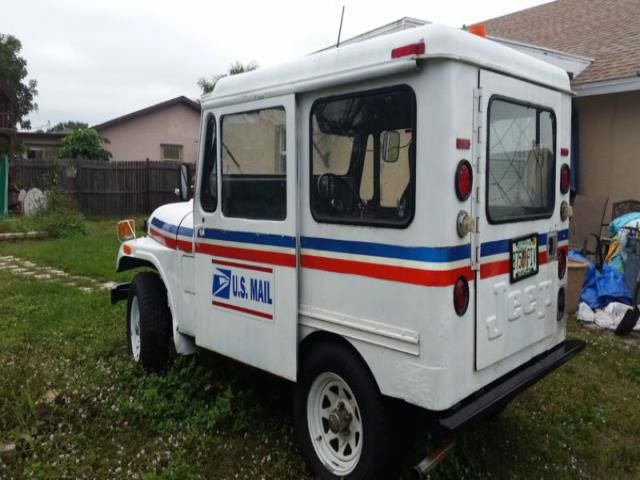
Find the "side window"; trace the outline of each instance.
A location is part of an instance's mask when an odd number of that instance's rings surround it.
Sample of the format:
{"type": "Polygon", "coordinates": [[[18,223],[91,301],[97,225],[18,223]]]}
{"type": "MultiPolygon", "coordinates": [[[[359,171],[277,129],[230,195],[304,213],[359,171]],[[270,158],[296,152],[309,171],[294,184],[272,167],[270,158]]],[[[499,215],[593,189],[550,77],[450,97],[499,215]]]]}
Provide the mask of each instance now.
{"type": "Polygon", "coordinates": [[[222,156],[222,210],[225,216],[269,220],[282,220],[286,218],[286,118],[284,108],[279,107],[223,116],[221,122],[222,156]]]}
{"type": "Polygon", "coordinates": [[[216,130],[216,123],[214,115],[208,115],[206,122],[206,128],[204,138],[203,156],[202,161],[203,163],[201,181],[201,193],[200,198],[202,207],[205,211],[212,212],[216,210],[217,206],[217,153],[216,130]]]}
{"type": "Polygon", "coordinates": [[[497,98],[491,100],[489,110],[488,148],[487,155],[487,214],[490,221],[494,223],[525,220],[550,216],[553,211],[555,196],[554,184],[555,180],[555,115],[549,110],[497,98]]]}
{"type": "Polygon", "coordinates": [[[408,87],[402,86],[387,89],[318,100],[314,103],[311,113],[311,177],[310,196],[312,213],[315,219],[322,222],[403,227],[410,223],[414,213],[415,167],[415,122],[416,102],[414,92],[408,87]]]}

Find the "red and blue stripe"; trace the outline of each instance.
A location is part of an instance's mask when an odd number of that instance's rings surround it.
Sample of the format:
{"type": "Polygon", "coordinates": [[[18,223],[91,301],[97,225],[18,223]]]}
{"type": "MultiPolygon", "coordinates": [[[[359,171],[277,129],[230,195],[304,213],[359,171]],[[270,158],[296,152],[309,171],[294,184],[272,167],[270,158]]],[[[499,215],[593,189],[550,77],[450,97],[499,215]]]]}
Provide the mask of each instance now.
{"type": "Polygon", "coordinates": [[[472,275],[470,263],[470,244],[442,247],[404,246],[367,242],[340,240],[312,237],[301,237],[301,267],[337,273],[358,275],[385,280],[427,286],[443,286],[452,285],[461,275],[471,281],[472,275]]]}
{"type": "MultiPolygon", "coordinates": [[[[482,279],[510,273],[510,261],[509,257],[510,239],[500,240],[485,242],[481,244],[480,253],[480,278],[482,279]]],[[[538,244],[539,248],[538,255],[538,264],[542,265],[548,262],[547,242],[548,236],[545,232],[538,234],[538,244]]],[[[558,241],[558,249],[568,249],[568,229],[558,231],[557,239],[558,241]]]]}
{"type": "MultiPolygon", "coordinates": [[[[304,236],[300,238],[300,265],[304,268],[343,274],[349,274],[397,282],[426,286],[452,286],[460,276],[473,280],[471,265],[471,244],[438,247],[422,246],[405,246],[371,242],[304,236]]],[[[296,238],[292,236],[216,229],[205,229],[203,235],[199,235],[195,244],[195,252],[213,256],[283,267],[296,268],[296,238]]],[[[482,243],[480,249],[480,279],[510,273],[509,252],[510,239],[482,243]]],[[[153,217],[150,230],[151,236],[169,248],[192,252],[193,229],[169,224],[153,217]]],[[[540,265],[547,263],[547,233],[540,233],[538,237],[539,252],[538,261],[540,265]]],[[[568,230],[558,231],[558,249],[567,248],[568,230]]]]}

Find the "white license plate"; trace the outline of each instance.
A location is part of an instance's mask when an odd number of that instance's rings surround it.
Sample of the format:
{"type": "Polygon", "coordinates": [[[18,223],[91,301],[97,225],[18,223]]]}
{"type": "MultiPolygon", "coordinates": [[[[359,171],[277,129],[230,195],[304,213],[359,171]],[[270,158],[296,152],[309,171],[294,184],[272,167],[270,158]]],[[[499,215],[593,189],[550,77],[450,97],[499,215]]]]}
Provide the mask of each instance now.
{"type": "Polygon", "coordinates": [[[512,283],[534,275],[538,274],[538,237],[536,233],[528,236],[510,240],[510,277],[512,283]]]}

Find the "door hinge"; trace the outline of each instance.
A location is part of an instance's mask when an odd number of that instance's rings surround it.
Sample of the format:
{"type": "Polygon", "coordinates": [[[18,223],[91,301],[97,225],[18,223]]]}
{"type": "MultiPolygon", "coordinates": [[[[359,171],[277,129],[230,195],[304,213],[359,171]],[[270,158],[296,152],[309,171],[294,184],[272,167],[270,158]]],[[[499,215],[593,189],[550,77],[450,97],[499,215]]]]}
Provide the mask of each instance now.
{"type": "Polygon", "coordinates": [[[482,144],[483,111],[483,97],[481,88],[474,89],[474,100],[475,104],[474,113],[474,119],[476,138],[476,144],[482,144]]]}
{"type": "Polygon", "coordinates": [[[475,244],[473,250],[472,254],[471,269],[473,271],[478,271],[480,263],[479,264],[480,246],[475,244]]]}

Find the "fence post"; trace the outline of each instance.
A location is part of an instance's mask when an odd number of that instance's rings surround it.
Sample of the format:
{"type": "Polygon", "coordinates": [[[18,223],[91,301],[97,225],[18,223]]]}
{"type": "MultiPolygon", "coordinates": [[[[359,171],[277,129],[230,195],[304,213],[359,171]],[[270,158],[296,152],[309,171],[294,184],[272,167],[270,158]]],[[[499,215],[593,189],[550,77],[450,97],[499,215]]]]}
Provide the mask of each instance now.
{"type": "Polygon", "coordinates": [[[145,165],[145,189],[146,193],[145,198],[145,202],[144,206],[145,210],[144,214],[147,215],[150,213],[151,205],[150,194],[151,196],[150,187],[150,162],[149,158],[146,158],[145,165]]]}

